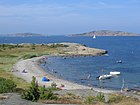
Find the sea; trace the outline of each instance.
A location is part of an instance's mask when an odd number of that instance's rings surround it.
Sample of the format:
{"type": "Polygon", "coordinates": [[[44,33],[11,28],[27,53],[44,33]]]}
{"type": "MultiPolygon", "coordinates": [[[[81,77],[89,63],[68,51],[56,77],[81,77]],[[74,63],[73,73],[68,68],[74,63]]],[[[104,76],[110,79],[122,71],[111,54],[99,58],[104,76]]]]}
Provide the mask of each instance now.
{"type": "Polygon", "coordinates": [[[101,56],[93,57],[95,56],[84,56],[70,57],[50,56],[48,57],[46,65],[42,64],[41,63],[41,67],[45,70],[60,78],[80,84],[88,86],[99,87],[97,88],[113,89],[118,90],[122,88],[122,85],[124,85],[124,88],[140,88],[140,36],[109,36],[97,36],[94,40],[92,37],[88,36],[36,36],[32,37],[0,37],[0,43],[2,44],[11,43],[15,44],[26,43],[43,44],[54,43],[67,42],[78,43],[83,44],[89,47],[97,48],[107,50],[108,54],[101,56]],[[96,77],[103,74],[109,74],[110,72],[111,71],[119,71],[121,74],[117,76],[113,76],[112,78],[104,80],[97,80],[96,77]],[[119,60],[123,61],[121,62],[123,63],[118,63],[119,60]]]}

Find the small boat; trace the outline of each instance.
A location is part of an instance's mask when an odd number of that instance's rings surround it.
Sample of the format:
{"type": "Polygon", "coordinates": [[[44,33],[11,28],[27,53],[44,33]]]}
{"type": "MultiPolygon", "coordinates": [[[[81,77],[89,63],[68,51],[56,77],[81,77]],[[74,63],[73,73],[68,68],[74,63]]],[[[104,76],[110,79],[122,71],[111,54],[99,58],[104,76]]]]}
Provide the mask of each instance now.
{"type": "Polygon", "coordinates": [[[119,61],[115,61],[118,63],[122,63],[122,60],[117,60],[119,61]]]}
{"type": "Polygon", "coordinates": [[[118,71],[112,71],[111,70],[110,75],[120,75],[120,72],[118,71]]]}
{"type": "Polygon", "coordinates": [[[107,75],[102,75],[97,77],[98,81],[99,80],[109,79],[113,76],[109,74],[107,75]]]}

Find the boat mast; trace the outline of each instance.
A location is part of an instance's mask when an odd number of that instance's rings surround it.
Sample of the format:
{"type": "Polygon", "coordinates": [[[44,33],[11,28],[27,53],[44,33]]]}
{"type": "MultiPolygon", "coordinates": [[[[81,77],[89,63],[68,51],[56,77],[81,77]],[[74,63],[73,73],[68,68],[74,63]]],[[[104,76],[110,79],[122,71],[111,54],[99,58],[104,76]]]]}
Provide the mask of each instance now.
{"type": "Polygon", "coordinates": [[[122,82],[123,82],[121,89],[121,94],[123,92],[124,84],[125,83],[123,78],[122,82]]]}

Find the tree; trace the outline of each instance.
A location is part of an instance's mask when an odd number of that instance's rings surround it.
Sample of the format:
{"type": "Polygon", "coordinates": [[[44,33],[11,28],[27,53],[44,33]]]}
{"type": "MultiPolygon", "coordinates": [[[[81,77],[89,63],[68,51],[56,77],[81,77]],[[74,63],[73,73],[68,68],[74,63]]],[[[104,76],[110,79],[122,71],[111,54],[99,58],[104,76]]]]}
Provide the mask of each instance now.
{"type": "Polygon", "coordinates": [[[31,87],[27,90],[24,91],[21,96],[24,100],[25,99],[33,101],[33,102],[38,100],[40,96],[40,94],[38,86],[38,82],[37,82],[35,77],[33,75],[31,83],[31,87]]]}

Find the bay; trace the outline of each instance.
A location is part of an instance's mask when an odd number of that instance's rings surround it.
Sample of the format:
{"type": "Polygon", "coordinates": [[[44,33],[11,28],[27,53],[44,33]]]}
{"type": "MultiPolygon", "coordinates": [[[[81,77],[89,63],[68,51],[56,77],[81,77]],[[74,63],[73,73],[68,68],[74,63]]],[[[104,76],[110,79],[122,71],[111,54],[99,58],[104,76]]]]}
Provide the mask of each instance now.
{"type": "Polygon", "coordinates": [[[47,68],[52,72],[52,70],[58,72],[55,75],[67,80],[75,82],[80,84],[94,86],[103,88],[120,89],[122,85],[122,81],[124,78],[125,82],[125,87],[132,88],[136,87],[140,87],[140,37],[137,36],[133,37],[120,37],[116,36],[114,37],[110,36],[104,37],[106,36],[97,36],[95,40],[91,37],[77,36],[42,36],[38,37],[0,37],[0,42],[1,44],[6,43],[12,43],[16,44],[23,43],[33,43],[37,44],[46,43],[51,43],[68,42],[84,44],[90,47],[98,48],[107,50],[108,52],[108,56],[102,56],[94,57],[90,56],[84,57],[68,57],[64,60],[63,57],[49,57],[46,67],[47,68]],[[106,74],[107,74],[111,71],[120,71],[121,75],[112,78],[107,80],[101,80],[103,81],[96,80],[96,77],[102,74],[102,69],[104,69],[106,74]],[[122,60],[122,63],[116,63],[117,60],[122,60]],[[90,79],[85,79],[87,78],[90,73],[90,79]]]}

